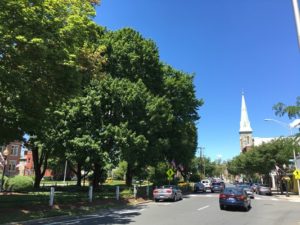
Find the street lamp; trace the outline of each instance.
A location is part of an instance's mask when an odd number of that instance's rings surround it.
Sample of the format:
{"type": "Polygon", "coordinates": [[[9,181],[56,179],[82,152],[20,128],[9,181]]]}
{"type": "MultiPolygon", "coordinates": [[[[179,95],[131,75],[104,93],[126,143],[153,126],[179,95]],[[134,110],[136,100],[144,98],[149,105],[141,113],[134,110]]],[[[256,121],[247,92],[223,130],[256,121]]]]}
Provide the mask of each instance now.
{"type": "Polygon", "coordinates": [[[6,168],[7,160],[7,158],[10,152],[9,151],[7,147],[6,148],[5,150],[4,150],[2,154],[4,159],[3,164],[3,170],[1,182],[1,191],[3,190],[4,176],[6,168]]]}
{"type": "MultiPolygon", "coordinates": [[[[290,123],[289,124],[275,119],[263,119],[266,121],[272,121],[281,125],[289,129],[291,137],[293,134],[293,130],[291,129],[295,128],[299,128],[300,126],[300,119],[296,119],[290,123]]],[[[297,167],[296,158],[295,149],[293,149],[293,154],[295,169],[299,169],[297,167]]],[[[297,180],[298,186],[298,194],[300,197],[300,184],[299,180],[297,180]]]]}

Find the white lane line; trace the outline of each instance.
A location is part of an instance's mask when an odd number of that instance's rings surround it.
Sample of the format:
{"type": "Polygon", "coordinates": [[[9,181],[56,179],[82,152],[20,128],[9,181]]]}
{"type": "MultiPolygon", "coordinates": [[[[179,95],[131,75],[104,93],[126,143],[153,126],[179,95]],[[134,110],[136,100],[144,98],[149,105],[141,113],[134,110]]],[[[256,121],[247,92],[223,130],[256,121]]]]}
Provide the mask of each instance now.
{"type": "Polygon", "coordinates": [[[114,212],[117,214],[125,214],[138,213],[143,211],[146,209],[142,209],[138,210],[125,210],[114,212]]]}
{"type": "Polygon", "coordinates": [[[205,209],[211,206],[207,205],[203,207],[202,207],[196,210],[200,211],[205,209]]]}
{"type": "Polygon", "coordinates": [[[279,199],[273,198],[270,199],[274,201],[279,201],[279,199]]]}

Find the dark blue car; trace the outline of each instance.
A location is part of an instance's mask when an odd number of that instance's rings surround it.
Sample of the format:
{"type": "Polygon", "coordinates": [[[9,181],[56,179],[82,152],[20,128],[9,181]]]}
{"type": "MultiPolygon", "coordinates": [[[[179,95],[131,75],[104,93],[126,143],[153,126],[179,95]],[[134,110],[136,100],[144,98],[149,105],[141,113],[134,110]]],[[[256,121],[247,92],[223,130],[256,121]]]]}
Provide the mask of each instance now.
{"type": "Polygon", "coordinates": [[[240,188],[234,187],[227,187],[220,193],[219,198],[220,209],[223,210],[228,207],[239,207],[247,211],[251,208],[251,202],[250,197],[247,195],[246,191],[240,188]]]}
{"type": "Polygon", "coordinates": [[[224,188],[225,184],[224,186],[224,183],[218,182],[214,182],[212,183],[211,192],[221,192],[224,188]]]}

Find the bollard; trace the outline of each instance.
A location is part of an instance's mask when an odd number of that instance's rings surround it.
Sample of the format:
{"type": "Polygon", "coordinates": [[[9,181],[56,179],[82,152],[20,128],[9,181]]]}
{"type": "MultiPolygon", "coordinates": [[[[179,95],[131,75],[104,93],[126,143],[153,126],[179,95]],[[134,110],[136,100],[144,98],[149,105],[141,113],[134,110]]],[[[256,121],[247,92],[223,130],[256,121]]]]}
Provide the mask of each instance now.
{"type": "Polygon", "coordinates": [[[89,202],[91,203],[92,202],[93,194],[93,186],[90,186],[89,189],[89,202]]]}
{"type": "Polygon", "coordinates": [[[119,186],[116,186],[116,200],[119,200],[120,192],[119,186]]]}
{"type": "Polygon", "coordinates": [[[134,197],[136,200],[137,196],[137,185],[134,185],[134,197]]]}
{"type": "Polygon", "coordinates": [[[52,207],[53,206],[54,198],[54,194],[55,190],[54,187],[51,187],[50,190],[50,195],[49,206],[52,207]]]}

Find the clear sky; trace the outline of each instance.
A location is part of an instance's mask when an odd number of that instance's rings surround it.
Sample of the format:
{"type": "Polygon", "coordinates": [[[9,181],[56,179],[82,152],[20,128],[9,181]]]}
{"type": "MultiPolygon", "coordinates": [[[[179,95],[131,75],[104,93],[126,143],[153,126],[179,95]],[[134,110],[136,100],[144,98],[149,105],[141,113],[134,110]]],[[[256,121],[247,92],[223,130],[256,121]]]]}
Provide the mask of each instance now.
{"type": "Polygon", "coordinates": [[[125,27],[130,27],[138,31],[145,37],[154,40],[159,48],[161,61],[171,65],[178,70],[196,74],[194,82],[198,98],[202,98],[206,103],[198,110],[201,117],[198,123],[198,145],[205,148],[204,153],[212,159],[216,159],[218,155],[222,155],[223,161],[239,154],[239,130],[241,99],[241,94],[244,90],[251,125],[254,137],[269,137],[289,134],[288,129],[276,123],[263,121],[266,117],[281,120],[287,123],[292,122],[286,117],[280,118],[276,117],[272,109],[273,105],[279,102],[294,105],[296,101],[296,97],[300,95],[300,52],[297,42],[297,37],[292,4],[292,0],[220,0],[216,1],[204,0],[102,0],[101,6],[97,7],[96,22],[110,30],[115,30],[125,27]]]}

